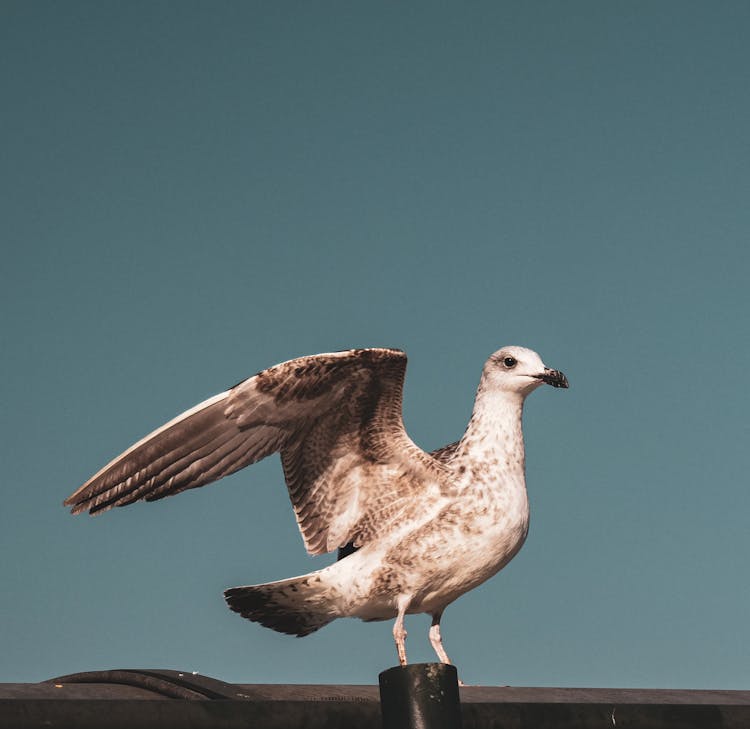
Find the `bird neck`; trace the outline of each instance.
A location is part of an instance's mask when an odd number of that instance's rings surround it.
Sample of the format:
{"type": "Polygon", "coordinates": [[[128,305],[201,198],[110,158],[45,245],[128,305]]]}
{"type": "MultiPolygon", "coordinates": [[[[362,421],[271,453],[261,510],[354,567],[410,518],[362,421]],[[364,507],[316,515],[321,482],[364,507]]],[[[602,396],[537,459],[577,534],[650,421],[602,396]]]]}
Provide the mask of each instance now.
{"type": "Polygon", "coordinates": [[[522,427],[522,416],[524,397],[518,393],[501,390],[490,390],[480,384],[476,397],[473,412],[466,430],[457,448],[455,462],[461,461],[475,465],[482,464],[492,471],[505,473],[506,479],[520,480],[523,485],[525,460],[522,427]]]}

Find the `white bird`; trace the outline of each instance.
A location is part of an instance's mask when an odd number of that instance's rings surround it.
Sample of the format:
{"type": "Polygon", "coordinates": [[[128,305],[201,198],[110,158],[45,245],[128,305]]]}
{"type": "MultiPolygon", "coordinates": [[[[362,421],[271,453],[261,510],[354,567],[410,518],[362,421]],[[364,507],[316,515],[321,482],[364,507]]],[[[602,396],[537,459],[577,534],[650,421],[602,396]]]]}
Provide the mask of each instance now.
{"type": "Polygon", "coordinates": [[[308,553],[319,554],[339,550],[339,560],[324,569],[282,581],[228,589],[224,596],[230,608],[246,618],[283,633],[304,637],[339,617],[358,617],[366,621],[395,619],[393,634],[401,666],[406,664],[404,615],[424,612],[432,616],[429,639],[441,662],[450,663],[441,641],[440,620],[446,606],[499,571],[518,552],[527,536],[529,513],[525,482],[522,408],[526,396],[543,383],[566,388],[569,382],[561,372],[546,367],[535,351],[511,345],[493,353],[484,365],[470,421],[461,440],[428,454],[415,445],[404,430],[401,411],[406,355],[395,349],[360,349],[303,357],[278,364],[197,405],[139,441],[98,472],[64,502],[74,512],[94,513],[142,500],[151,501],[212,482],[279,451],[293,508],[308,553]]]}

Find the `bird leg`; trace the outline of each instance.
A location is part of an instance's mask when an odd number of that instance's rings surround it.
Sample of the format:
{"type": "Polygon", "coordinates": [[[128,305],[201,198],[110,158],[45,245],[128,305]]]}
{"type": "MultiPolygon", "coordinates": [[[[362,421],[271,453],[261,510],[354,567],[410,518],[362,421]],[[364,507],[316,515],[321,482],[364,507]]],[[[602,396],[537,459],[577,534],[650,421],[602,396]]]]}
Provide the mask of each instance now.
{"type": "Polygon", "coordinates": [[[408,598],[399,600],[399,607],[397,616],[393,628],[393,635],[396,645],[400,666],[407,666],[407,659],[405,647],[405,641],[407,633],[404,627],[404,618],[409,602],[408,598]]]}
{"type": "MultiPolygon", "coordinates": [[[[452,665],[452,664],[442,644],[440,629],[440,621],[442,616],[442,612],[432,615],[432,623],[429,632],[429,638],[432,646],[441,662],[447,664],[452,665]]],[[[464,682],[458,679],[458,686],[465,686],[464,682]]]]}
{"type": "Polygon", "coordinates": [[[440,620],[442,616],[442,612],[437,612],[432,617],[432,623],[429,632],[429,640],[439,659],[442,663],[451,664],[451,662],[442,644],[440,629],[440,620]]]}

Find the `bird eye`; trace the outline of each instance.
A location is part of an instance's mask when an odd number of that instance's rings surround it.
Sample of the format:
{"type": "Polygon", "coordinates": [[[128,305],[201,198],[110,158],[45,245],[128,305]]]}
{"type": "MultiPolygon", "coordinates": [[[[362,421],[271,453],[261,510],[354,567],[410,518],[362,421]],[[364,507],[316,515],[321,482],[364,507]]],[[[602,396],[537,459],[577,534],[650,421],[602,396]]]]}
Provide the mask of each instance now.
{"type": "Polygon", "coordinates": [[[516,359],[510,356],[508,356],[503,359],[503,364],[506,368],[510,369],[514,367],[517,363],[516,359]]]}

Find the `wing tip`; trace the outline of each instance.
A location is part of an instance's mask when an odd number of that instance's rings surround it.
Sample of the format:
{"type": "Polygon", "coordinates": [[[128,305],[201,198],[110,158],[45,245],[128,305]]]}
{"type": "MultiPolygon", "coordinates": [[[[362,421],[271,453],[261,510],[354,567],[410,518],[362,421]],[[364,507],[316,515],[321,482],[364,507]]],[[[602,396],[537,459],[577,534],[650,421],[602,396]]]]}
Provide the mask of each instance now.
{"type": "Polygon", "coordinates": [[[80,487],[64,500],[61,504],[65,507],[69,507],[72,514],[77,514],[87,510],[88,506],[92,499],[91,495],[84,492],[89,484],[88,482],[80,487]]]}
{"type": "Polygon", "coordinates": [[[110,509],[119,504],[111,502],[97,503],[95,494],[83,494],[81,488],[62,502],[63,507],[69,508],[71,514],[75,515],[87,512],[91,515],[96,515],[110,509]]]}
{"type": "Polygon", "coordinates": [[[70,507],[72,513],[78,513],[77,509],[79,509],[80,503],[77,497],[79,491],[77,491],[72,494],[63,500],[62,505],[64,507],[70,507]]]}
{"type": "Polygon", "coordinates": [[[69,510],[72,515],[76,515],[87,511],[87,506],[83,503],[78,503],[72,502],[68,499],[62,502],[63,507],[69,508],[69,510]]]}
{"type": "Polygon", "coordinates": [[[69,510],[72,515],[76,515],[84,512],[90,509],[85,502],[75,502],[67,499],[62,502],[63,507],[69,508],[69,510]]]}

